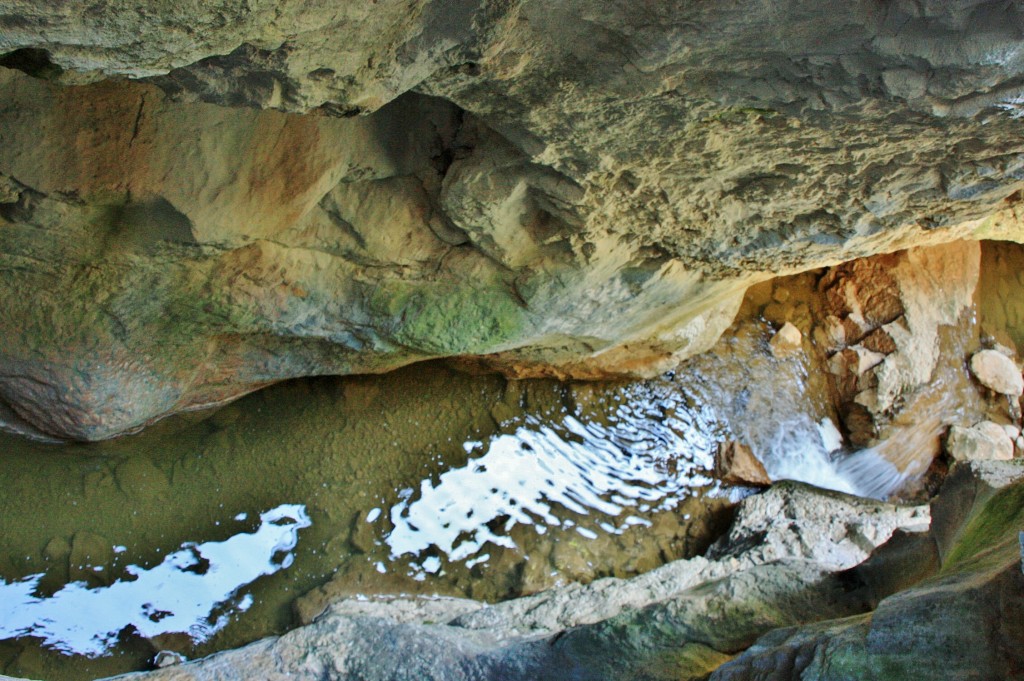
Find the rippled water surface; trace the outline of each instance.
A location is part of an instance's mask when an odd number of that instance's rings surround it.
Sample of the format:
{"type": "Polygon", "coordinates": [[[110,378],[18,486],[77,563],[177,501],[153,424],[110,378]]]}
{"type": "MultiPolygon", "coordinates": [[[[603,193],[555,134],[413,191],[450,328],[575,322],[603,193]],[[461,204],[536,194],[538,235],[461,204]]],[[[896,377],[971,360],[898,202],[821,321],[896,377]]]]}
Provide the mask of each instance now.
{"type": "MultiPolygon", "coordinates": [[[[238,591],[263,576],[291,566],[299,530],[311,525],[302,505],[283,505],[260,515],[260,526],[253,532],[241,532],[223,541],[187,543],[152,568],[126,565],[123,575],[107,586],[90,587],[86,581],[73,581],[49,596],[39,592],[44,572],[10,583],[0,582],[0,638],[29,636],[39,639],[44,647],[71,655],[102,656],[118,646],[118,634],[127,627],[149,639],[168,634],[183,634],[200,644],[228,625],[233,617],[252,606],[252,594],[237,598],[238,591]]],[[[105,565],[89,565],[94,572],[103,572],[105,565]]],[[[114,546],[114,552],[124,552],[126,547],[114,546]]],[[[244,513],[234,520],[245,521],[244,513]]]]}
{"type": "Polygon", "coordinates": [[[101,444],[52,446],[0,435],[4,456],[0,521],[0,666],[4,673],[47,679],[92,678],[146,666],[157,650],[173,650],[194,657],[281,631],[314,615],[326,600],[345,593],[442,593],[494,600],[605,575],[630,576],[703,549],[728,517],[729,499],[709,476],[714,448],[724,429],[711,407],[700,405],[672,378],[647,383],[566,385],[548,381],[508,382],[497,377],[474,377],[426,364],[382,377],[298,381],[269,389],[210,414],[166,420],[141,435],[101,444]]]}

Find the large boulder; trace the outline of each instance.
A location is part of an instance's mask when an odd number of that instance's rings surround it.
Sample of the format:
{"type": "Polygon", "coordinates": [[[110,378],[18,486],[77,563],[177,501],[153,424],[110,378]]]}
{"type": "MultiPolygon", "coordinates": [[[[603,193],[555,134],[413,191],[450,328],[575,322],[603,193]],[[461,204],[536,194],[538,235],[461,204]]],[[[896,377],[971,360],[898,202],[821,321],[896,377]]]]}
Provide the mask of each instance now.
{"type": "Polygon", "coordinates": [[[991,422],[981,422],[969,428],[954,426],[950,429],[946,444],[946,448],[951,457],[956,461],[1008,460],[1013,458],[1014,450],[1014,442],[1003,427],[991,422]]]}
{"type": "Polygon", "coordinates": [[[937,539],[946,546],[939,575],[882,600],[874,612],[857,617],[777,630],[763,637],[747,651],[711,674],[712,681],[782,680],[820,681],[856,678],[1001,679],[1017,678],[1024,667],[1024,580],[1021,559],[1020,527],[1024,526],[1024,468],[1018,464],[987,462],[962,467],[944,486],[942,494],[968,502],[945,506],[938,515],[947,515],[955,509],[956,533],[948,536],[949,522],[940,523],[937,539]],[[1009,483],[1007,487],[995,491],[991,485],[1009,483]]]}
{"type": "Polygon", "coordinates": [[[970,363],[971,371],[981,384],[994,392],[1012,397],[1020,397],[1024,392],[1024,379],[1018,366],[1006,355],[996,350],[990,349],[985,349],[974,354],[971,358],[970,363]]]}

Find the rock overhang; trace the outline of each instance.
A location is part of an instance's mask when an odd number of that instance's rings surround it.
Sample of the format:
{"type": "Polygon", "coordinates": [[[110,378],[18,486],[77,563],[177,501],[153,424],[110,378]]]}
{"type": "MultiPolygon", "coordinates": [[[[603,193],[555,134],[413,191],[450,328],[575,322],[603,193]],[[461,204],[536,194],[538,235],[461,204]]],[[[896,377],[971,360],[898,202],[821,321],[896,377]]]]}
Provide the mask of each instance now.
{"type": "Polygon", "coordinates": [[[6,292],[3,398],[22,418],[49,435],[85,439],[114,436],[172,412],[218,402],[289,376],[382,371],[427,357],[480,357],[512,375],[600,376],[650,374],[708,347],[728,324],[746,285],[766,278],[916,245],[979,237],[1022,239],[1017,202],[1024,179],[1024,150],[1017,111],[1024,56],[1014,40],[1023,20],[1015,7],[995,2],[946,3],[919,8],[863,2],[828,8],[805,2],[742,9],[693,3],[643,6],[582,0],[571,4],[383,1],[370,8],[281,3],[152,4],[139,14],[69,2],[54,9],[12,0],[1,16],[3,57],[0,180],[6,292]]]}

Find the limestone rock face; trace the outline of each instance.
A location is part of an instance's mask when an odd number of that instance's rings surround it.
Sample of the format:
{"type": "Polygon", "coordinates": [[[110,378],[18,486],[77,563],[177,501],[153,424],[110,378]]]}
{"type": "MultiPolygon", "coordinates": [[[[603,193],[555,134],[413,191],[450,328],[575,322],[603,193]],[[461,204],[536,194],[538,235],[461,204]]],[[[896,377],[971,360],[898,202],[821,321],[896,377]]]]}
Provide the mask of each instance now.
{"type": "Polygon", "coordinates": [[[973,306],[981,269],[981,249],[976,242],[958,242],[930,248],[919,248],[845,263],[827,271],[818,283],[825,303],[814,336],[829,357],[828,366],[841,418],[852,443],[859,448],[872,448],[906,475],[920,475],[942,450],[942,437],[950,425],[959,425],[966,417],[962,406],[974,404],[977,393],[961,359],[976,342],[978,330],[973,306]]]}
{"type": "Polygon", "coordinates": [[[839,329],[836,342],[830,349],[834,353],[832,365],[840,393],[867,411],[878,425],[930,381],[940,354],[939,335],[941,328],[957,325],[972,303],[979,276],[980,250],[977,244],[963,243],[928,249],[914,249],[904,253],[853,262],[830,270],[820,285],[825,293],[827,305],[839,329]]]}
{"type": "Polygon", "coordinates": [[[590,377],[652,374],[708,347],[732,319],[744,287],[755,281],[875,253],[969,237],[1022,239],[1018,191],[1024,188],[1024,144],[1018,119],[1024,56],[1018,49],[1020,8],[995,1],[901,5],[793,3],[736,8],[718,3],[516,2],[384,0],[367,5],[318,2],[151,2],[142,12],[75,0],[54,5],[6,0],[0,16],[0,257],[5,304],[0,312],[0,410],[9,426],[57,437],[99,439],[134,429],[169,413],[227,400],[270,382],[300,375],[381,371],[433,356],[475,357],[510,374],[590,377]]]}

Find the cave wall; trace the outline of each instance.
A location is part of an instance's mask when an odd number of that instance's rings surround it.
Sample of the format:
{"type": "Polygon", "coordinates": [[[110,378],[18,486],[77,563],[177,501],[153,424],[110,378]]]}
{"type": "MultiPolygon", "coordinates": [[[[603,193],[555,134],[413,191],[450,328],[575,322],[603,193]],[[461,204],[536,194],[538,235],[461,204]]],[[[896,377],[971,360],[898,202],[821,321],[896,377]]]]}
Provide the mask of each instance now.
{"type": "Polygon", "coordinates": [[[9,428],[63,438],[100,439],[138,428],[166,414],[220,402],[290,376],[379,372],[426,358],[453,357],[518,376],[650,375],[710,346],[731,321],[746,286],[765,279],[884,252],[966,238],[1023,239],[1018,205],[1024,181],[1022,17],[1016,6],[998,2],[698,3],[380,1],[368,6],[319,2],[151,2],[132,11],[106,3],[67,2],[54,7],[8,0],[0,8],[0,316],[0,413],[9,428]]]}

